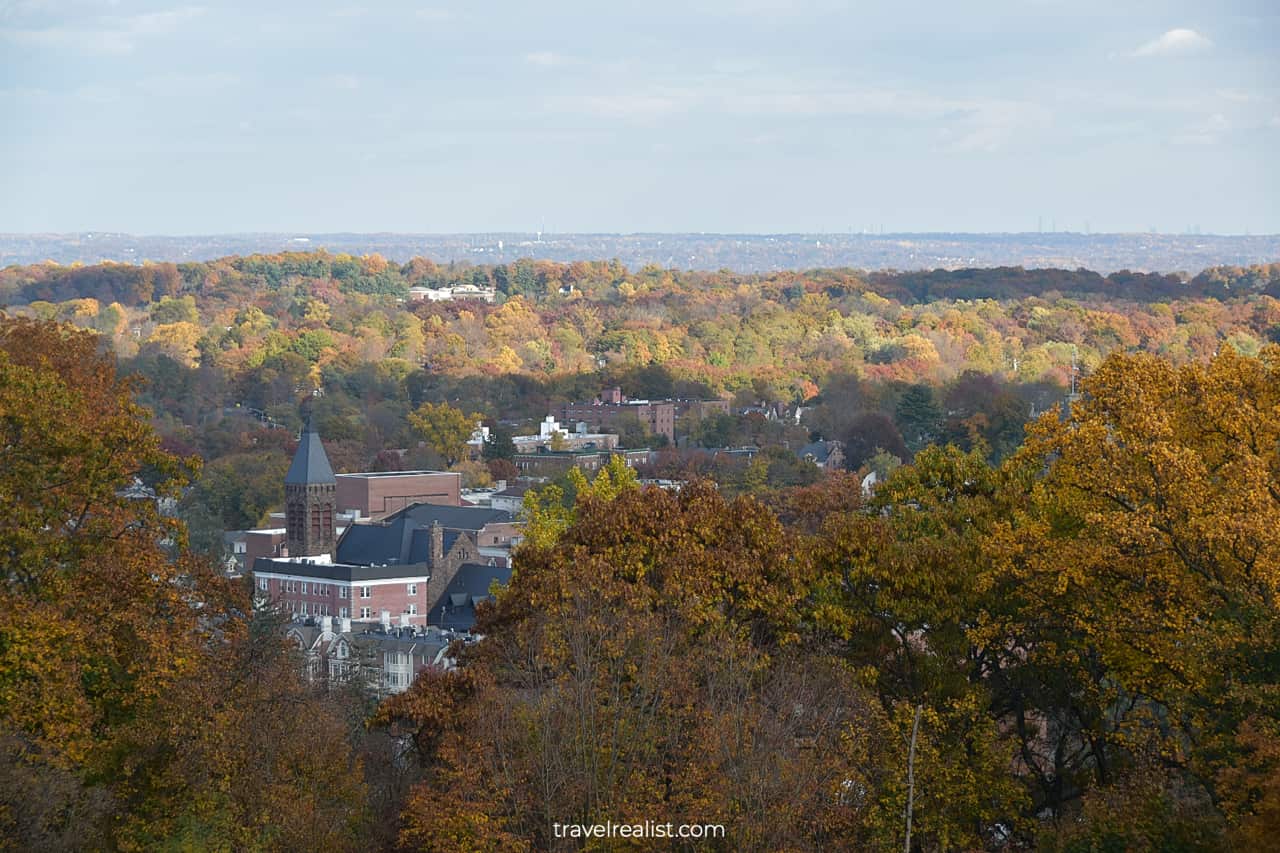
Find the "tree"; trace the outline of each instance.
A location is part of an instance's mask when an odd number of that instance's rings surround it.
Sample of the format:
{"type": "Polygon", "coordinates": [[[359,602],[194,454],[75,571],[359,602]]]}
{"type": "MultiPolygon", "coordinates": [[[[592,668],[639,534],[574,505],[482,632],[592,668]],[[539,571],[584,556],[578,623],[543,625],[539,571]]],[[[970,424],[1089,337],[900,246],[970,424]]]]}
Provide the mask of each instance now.
{"type": "Polygon", "coordinates": [[[638,448],[652,446],[652,436],[636,414],[625,413],[614,420],[611,431],[618,433],[619,446],[629,448],[638,448]]]}
{"type": "Polygon", "coordinates": [[[115,726],[126,722],[161,691],[174,670],[181,672],[181,643],[173,643],[172,633],[194,632],[196,614],[178,581],[180,568],[169,563],[159,541],[182,536],[176,524],[160,515],[154,502],[120,497],[119,492],[144,473],[162,495],[175,496],[182,482],[180,461],[164,453],[130,394],[131,385],[117,378],[113,361],[97,352],[95,335],[50,324],[15,320],[0,315],[0,578],[0,722],[52,755],[82,763],[99,754],[115,726]]]}
{"type": "Polygon", "coordinates": [[[505,459],[496,459],[488,462],[487,465],[490,475],[493,480],[502,480],[511,485],[520,475],[519,471],[513,462],[505,459]]]}
{"type": "Polygon", "coordinates": [[[162,497],[175,497],[187,471],[199,470],[198,459],[181,460],[165,453],[132,394],[135,382],[118,377],[112,357],[99,353],[94,334],[0,315],[0,779],[0,837],[16,849],[145,849],[163,844],[214,849],[294,849],[318,838],[325,847],[350,850],[363,811],[363,784],[342,735],[346,728],[313,701],[309,708],[294,660],[284,654],[278,633],[250,630],[248,590],[226,579],[211,564],[185,553],[186,534],[180,522],[161,515],[155,500],[132,497],[124,490],[141,478],[162,497]],[[322,751],[340,771],[337,778],[313,757],[322,751]]]}
{"type": "Polygon", "coordinates": [[[914,453],[938,439],[944,415],[935,397],[932,386],[924,384],[917,384],[909,386],[898,402],[895,413],[896,422],[908,451],[914,453]]]}
{"type": "Polygon", "coordinates": [[[987,449],[993,461],[999,461],[1016,449],[1022,441],[1024,425],[1028,416],[1028,407],[1019,397],[991,376],[970,370],[961,375],[948,390],[945,398],[948,414],[943,437],[966,450],[981,446],[987,449]]]}
{"type": "Polygon", "coordinates": [[[854,472],[879,452],[884,451],[903,460],[909,459],[910,455],[897,428],[889,418],[879,413],[867,412],[855,418],[844,434],[845,454],[845,465],[854,472]]]}
{"type": "MultiPolygon", "coordinates": [[[[983,829],[1001,823],[1011,831],[1021,828],[1027,795],[1008,769],[1017,744],[992,708],[982,649],[967,636],[986,604],[981,549],[986,533],[1000,516],[999,478],[980,456],[932,446],[918,455],[913,466],[898,468],[875,494],[866,510],[828,516],[813,546],[819,577],[813,591],[813,620],[840,648],[849,665],[866,673],[904,746],[904,763],[917,708],[923,706],[916,760],[917,798],[912,829],[923,849],[969,849],[986,845],[983,829]]],[[[883,836],[899,830],[909,794],[904,773],[891,779],[882,791],[873,821],[883,836]]]]}
{"type": "Polygon", "coordinates": [[[401,843],[444,850],[556,848],[551,824],[639,820],[657,808],[672,822],[722,822],[732,827],[734,849],[770,850],[788,847],[857,847],[864,804],[857,795],[840,796],[867,783],[857,758],[887,732],[883,718],[846,668],[813,658],[800,667],[797,616],[807,565],[791,551],[787,534],[761,506],[744,498],[729,503],[704,482],[675,493],[630,487],[615,491],[612,475],[603,493],[580,493],[574,518],[556,537],[522,545],[511,585],[484,618],[485,641],[467,654],[464,672],[428,676],[381,709],[377,719],[408,732],[430,782],[415,789],[406,806],[401,843]]]}
{"type": "Polygon", "coordinates": [[[512,460],[516,453],[516,448],[512,439],[512,431],[501,424],[496,424],[491,430],[482,447],[482,454],[485,461],[490,462],[496,460],[512,460]]]}
{"type": "Polygon", "coordinates": [[[189,295],[180,298],[164,297],[151,308],[151,319],[158,325],[181,323],[196,324],[200,322],[194,298],[189,295]]]}
{"type": "Polygon", "coordinates": [[[482,419],[480,415],[465,416],[462,411],[446,403],[436,404],[425,402],[408,415],[408,419],[411,425],[428,445],[445,459],[448,466],[452,466],[468,454],[467,443],[471,437],[476,423],[482,419]]]}
{"type": "Polygon", "coordinates": [[[183,504],[190,508],[200,508],[214,515],[219,521],[223,530],[241,530],[257,526],[271,509],[282,505],[284,497],[283,481],[289,464],[289,457],[283,453],[270,451],[227,454],[205,466],[193,487],[183,499],[183,504]]]}
{"type": "MultiPolygon", "coordinates": [[[[1235,762],[1245,721],[1280,717],[1273,686],[1280,681],[1280,611],[1276,606],[1280,567],[1280,349],[1270,347],[1254,360],[1225,349],[1209,362],[1175,366],[1149,355],[1111,355],[1084,384],[1084,395],[1065,420],[1050,412],[1031,425],[1026,445],[1007,465],[1025,505],[994,531],[986,556],[992,567],[991,584],[1021,604],[1018,615],[989,621],[973,637],[993,649],[1019,649],[1004,662],[1011,668],[1079,677],[1075,694],[1088,700],[1075,716],[1090,722],[1081,743],[1099,783],[1112,782],[1134,755],[1188,772],[1194,783],[1214,792],[1218,770],[1235,762]]],[[[1237,820],[1261,805],[1252,801],[1227,817],[1237,820]]]]}

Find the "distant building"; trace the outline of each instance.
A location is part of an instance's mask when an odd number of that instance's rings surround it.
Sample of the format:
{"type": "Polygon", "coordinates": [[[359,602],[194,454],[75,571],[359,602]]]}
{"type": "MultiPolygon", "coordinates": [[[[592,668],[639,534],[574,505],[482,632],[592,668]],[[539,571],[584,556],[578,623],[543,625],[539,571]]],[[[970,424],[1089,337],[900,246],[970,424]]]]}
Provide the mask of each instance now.
{"type": "Polygon", "coordinates": [[[297,450],[284,479],[286,523],[285,546],[288,556],[309,557],[331,554],[335,545],[336,497],[336,480],[320,439],[309,417],[297,450]]]}
{"type": "Polygon", "coordinates": [[[433,628],[417,629],[396,625],[389,626],[352,623],[349,619],[320,618],[291,623],[285,635],[302,653],[304,675],[309,682],[335,688],[350,685],[359,686],[380,695],[390,695],[406,691],[418,674],[428,669],[448,670],[454,667],[454,662],[447,654],[453,642],[473,640],[455,631],[433,628]]]}
{"type": "Polygon", "coordinates": [[[550,451],[544,450],[535,453],[517,454],[512,460],[522,475],[537,477],[551,477],[558,476],[575,467],[587,473],[593,473],[606,466],[611,458],[615,456],[621,457],[626,465],[633,468],[647,463],[651,460],[652,451],[648,449],[615,449],[606,451],[584,450],[550,451]]]}
{"type": "Polygon", "coordinates": [[[439,595],[430,606],[429,617],[430,624],[449,630],[471,632],[476,620],[476,608],[484,602],[492,600],[491,589],[493,585],[504,586],[510,583],[512,572],[509,566],[489,566],[481,564],[464,564],[448,583],[439,587],[439,595]]]}
{"type": "Polygon", "coordinates": [[[744,461],[748,462],[754,459],[760,453],[760,448],[755,446],[745,446],[737,448],[721,448],[709,449],[705,452],[711,453],[714,459],[722,459],[744,461]]]}
{"type": "Polygon", "coordinates": [[[428,503],[452,506],[461,506],[461,474],[456,472],[424,471],[394,471],[344,474],[336,475],[336,503],[339,510],[358,512],[360,518],[381,518],[415,503],[428,503]]]}
{"type": "Polygon", "coordinates": [[[628,400],[621,394],[620,389],[615,388],[605,392],[592,403],[567,403],[560,406],[559,419],[563,422],[584,423],[592,430],[618,429],[618,425],[629,417],[635,417],[652,435],[665,435],[669,441],[674,442],[675,406],[669,401],[628,400]]]}
{"type": "Polygon", "coordinates": [[[797,453],[798,459],[810,461],[825,472],[843,469],[845,458],[843,450],[843,444],[838,440],[813,442],[801,448],[797,453]]]}
{"type": "Polygon", "coordinates": [[[502,577],[488,570],[510,566],[510,549],[519,539],[519,526],[510,514],[498,510],[425,503],[412,504],[381,519],[351,523],[338,539],[333,525],[336,484],[318,437],[308,427],[286,478],[286,489],[293,501],[287,505],[283,554],[257,557],[251,564],[256,595],[297,618],[335,618],[408,627],[426,626],[432,608],[451,617],[451,625],[459,626],[466,622],[465,613],[439,608],[438,603],[455,579],[468,592],[477,588],[472,576],[502,577]],[[296,542],[299,553],[288,547],[296,542]]]}
{"type": "Polygon", "coordinates": [[[519,482],[493,494],[490,499],[490,508],[506,511],[517,517],[522,510],[524,505],[524,496],[534,486],[527,482],[521,483],[519,482]]]}
{"type": "Polygon", "coordinates": [[[674,444],[676,421],[686,418],[697,420],[716,414],[730,414],[729,401],[672,399],[656,401],[628,399],[618,387],[606,389],[592,402],[567,403],[561,406],[558,415],[562,422],[583,422],[594,430],[619,429],[619,423],[629,416],[634,416],[652,435],[663,435],[674,444]]]}
{"type": "Polygon", "coordinates": [[[484,288],[469,284],[464,284],[440,288],[413,287],[409,289],[409,301],[483,301],[492,304],[496,298],[496,290],[492,288],[484,288]]]}
{"type": "Polygon", "coordinates": [[[590,432],[586,422],[579,422],[570,429],[562,428],[560,423],[550,414],[539,425],[539,433],[535,435],[519,435],[511,437],[517,453],[535,453],[542,449],[579,450],[609,450],[618,446],[619,435],[610,433],[590,432]]]}

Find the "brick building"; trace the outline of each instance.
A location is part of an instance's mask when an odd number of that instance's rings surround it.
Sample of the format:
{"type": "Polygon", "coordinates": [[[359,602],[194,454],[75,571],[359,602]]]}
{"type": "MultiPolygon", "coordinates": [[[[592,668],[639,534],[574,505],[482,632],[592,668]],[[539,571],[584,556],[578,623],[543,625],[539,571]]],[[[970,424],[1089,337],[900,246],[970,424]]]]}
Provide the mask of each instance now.
{"type": "Polygon", "coordinates": [[[518,453],[512,459],[521,475],[535,477],[555,477],[567,472],[571,468],[576,467],[587,473],[593,473],[606,466],[613,456],[620,456],[627,466],[632,468],[650,462],[652,452],[648,449],[616,449],[607,451],[578,450],[558,451],[545,451],[524,454],[518,453]]]}
{"type": "Polygon", "coordinates": [[[299,557],[309,557],[333,553],[336,527],[336,480],[320,439],[309,419],[300,438],[300,442],[284,480],[286,525],[285,546],[289,555],[299,557]]]}
{"type": "Polygon", "coordinates": [[[617,447],[619,438],[618,434],[591,432],[585,429],[588,425],[584,422],[562,426],[552,415],[548,415],[539,425],[539,433],[535,435],[517,435],[512,437],[512,442],[518,454],[536,453],[541,450],[549,450],[558,445],[560,450],[609,450],[617,447]]]}
{"type": "Polygon", "coordinates": [[[673,399],[657,401],[643,400],[630,400],[615,387],[602,392],[594,401],[562,404],[558,413],[560,421],[566,423],[584,422],[594,430],[619,429],[619,424],[628,417],[635,416],[653,435],[663,435],[674,444],[676,421],[683,419],[699,420],[714,414],[729,414],[730,406],[726,400],[699,400],[673,399]]]}
{"type": "Polygon", "coordinates": [[[461,505],[461,474],[454,472],[416,471],[398,471],[394,472],[371,472],[336,475],[336,506],[341,511],[358,511],[359,517],[378,519],[416,503],[428,503],[455,506],[461,505]]]}
{"type": "Polygon", "coordinates": [[[608,402],[598,399],[588,403],[567,403],[562,405],[558,413],[560,422],[567,423],[586,423],[590,429],[601,432],[618,429],[620,424],[628,417],[635,417],[652,434],[665,436],[674,443],[675,405],[668,401],[640,401],[608,402]]]}
{"type": "MultiPolygon", "coordinates": [[[[259,598],[299,618],[325,617],[410,626],[426,626],[430,608],[435,607],[457,577],[468,591],[474,586],[468,579],[510,564],[504,556],[519,537],[519,528],[512,514],[491,509],[420,503],[400,509],[381,519],[352,523],[335,542],[332,508],[335,490],[314,488],[334,479],[319,439],[308,430],[289,471],[294,483],[308,488],[297,490],[292,512],[286,512],[285,543],[300,542],[307,553],[259,557],[252,562],[255,590],[259,598]],[[318,553],[324,542],[331,543],[330,553],[318,553]]],[[[455,626],[466,620],[454,619],[455,626]]]]}

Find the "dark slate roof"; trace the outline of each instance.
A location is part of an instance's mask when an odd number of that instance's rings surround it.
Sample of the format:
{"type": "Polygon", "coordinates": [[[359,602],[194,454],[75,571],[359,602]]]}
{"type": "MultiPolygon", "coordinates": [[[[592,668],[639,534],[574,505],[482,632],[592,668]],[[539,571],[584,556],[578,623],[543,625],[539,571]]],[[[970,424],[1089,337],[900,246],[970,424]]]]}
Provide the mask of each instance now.
{"type": "Polygon", "coordinates": [[[335,562],[359,565],[365,565],[425,562],[429,551],[429,537],[425,537],[426,543],[418,560],[412,559],[413,547],[405,548],[405,536],[409,536],[409,546],[413,545],[413,528],[402,523],[389,525],[380,523],[352,523],[346,530],[337,543],[335,562]]]}
{"type": "Polygon", "coordinates": [[[428,624],[455,630],[468,631],[475,625],[475,603],[490,596],[489,587],[495,581],[504,586],[510,582],[512,571],[511,567],[501,567],[469,563],[460,566],[458,572],[438,599],[432,603],[426,615],[428,624]]]}
{"type": "Polygon", "coordinates": [[[309,420],[300,438],[299,445],[284,480],[286,485],[297,485],[331,483],[336,483],[335,477],[319,436],[314,430],[313,424],[309,420]]]}
{"type": "Polygon", "coordinates": [[[424,563],[381,565],[356,565],[344,563],[306,563],[283,559],[258,557],[252,569],[258,573],[271,573],[345,582],[357,582],[391,578],[426,577],[431,573],[424,563]]]}
{"type": "Polygon", "coordinates": [[[477,532],[489,523],[507,523],[515,520],[509,512],[484,508],[456,507],[424,503],[410,506],[375,522],[359,522],[350,525],[337,543],[335,562],[360,565],[422,563],[430,562],[430,529],[438,521],[443,528],[443,549],[445,554],[450,552],[462,531],[477,532]]]}
{"type": "Polygon", "coordinates": [[[799,459],[803,460],[808,456],[813,456],[814,460],[820,464],[826,462],[831,453],[832,447],[830,443],[825,441],[817,441],[809,444],[800,449],[797,455],[799,459]]]}
{"type": "Polygon", "coordinates": [[[478,531],[488,524],[497,523],[507,523],[515,521],[514,515],[506,511],[479,507],[461,507],[424,503],[417,503],[386,517],[388,521],[400,517],[410,518],[416,525],[428,527],[437,520],[443,527],[457,530],[478,531]]]}

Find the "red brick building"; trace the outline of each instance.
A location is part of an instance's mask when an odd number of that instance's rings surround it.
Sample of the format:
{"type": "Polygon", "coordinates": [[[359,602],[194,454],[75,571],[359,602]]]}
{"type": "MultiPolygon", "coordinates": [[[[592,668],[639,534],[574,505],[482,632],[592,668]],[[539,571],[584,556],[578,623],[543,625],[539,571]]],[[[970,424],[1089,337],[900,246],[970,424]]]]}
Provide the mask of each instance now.
{"type": "Polygon", "coordinates": [[[664,435],[674,444],[676,421],[687,417],[697,421],[714,414],[729,414],[729,402],[722,400],[628,400],[616,386],[603,392],[592,402],[567,403],[561,406],[558,413],[560,421],[570,425],[581,422],[596,430],[618,429],[621,421],[633,415],[654,435],[664,435]]]}
{"type": "Polygon", "coordinates": [[[461,474],[453,472],[415,471],[397,471],[393,472],[369,472],[336,475],[336,503],[339,511],[357,510],[362,518],[378,519],[416,503],[427,503],[454,506],[461,505],[461,474]]]}
{"type": "MultiPolygon", "coordinates": [[[[506,562],[480,552],[482,545],[488,553],[508,551],[519,530],[512,514],[498,510],[418,502],[376,519],[352,523],[335,539],[335,479],[318,436],[308,426],[286,478],[287,508],[284,536],[287,552],[257,557],[251,564],[257,597],[299,618],[326,617],[416,627],[428,624],[429,615],[464,630],[469,627],[484,579],[510,578],[506,562]]],[[[415,472],[397,487],[393,476],[385,479],[393,485],[382,490],[379,475],[364,475],[348,480],[361,498],[401,499],[395,493],[444,482],[415,472]]],[[[457,496],[458,481],[452,473],[443,493],[457,496]]]]}
{"type": "Polygon", "coordinates": [[[633,401],[616,403],[596,401],[589,403],[567,403],[562,405],[558,414],[560,422],[568,424],[585,423],[593,430],[603,432],[617,429],[619,424],[627,417],[634,416],[654,435],[664,435],[674,443],[675,406],[672,402],[633,401]]]}

